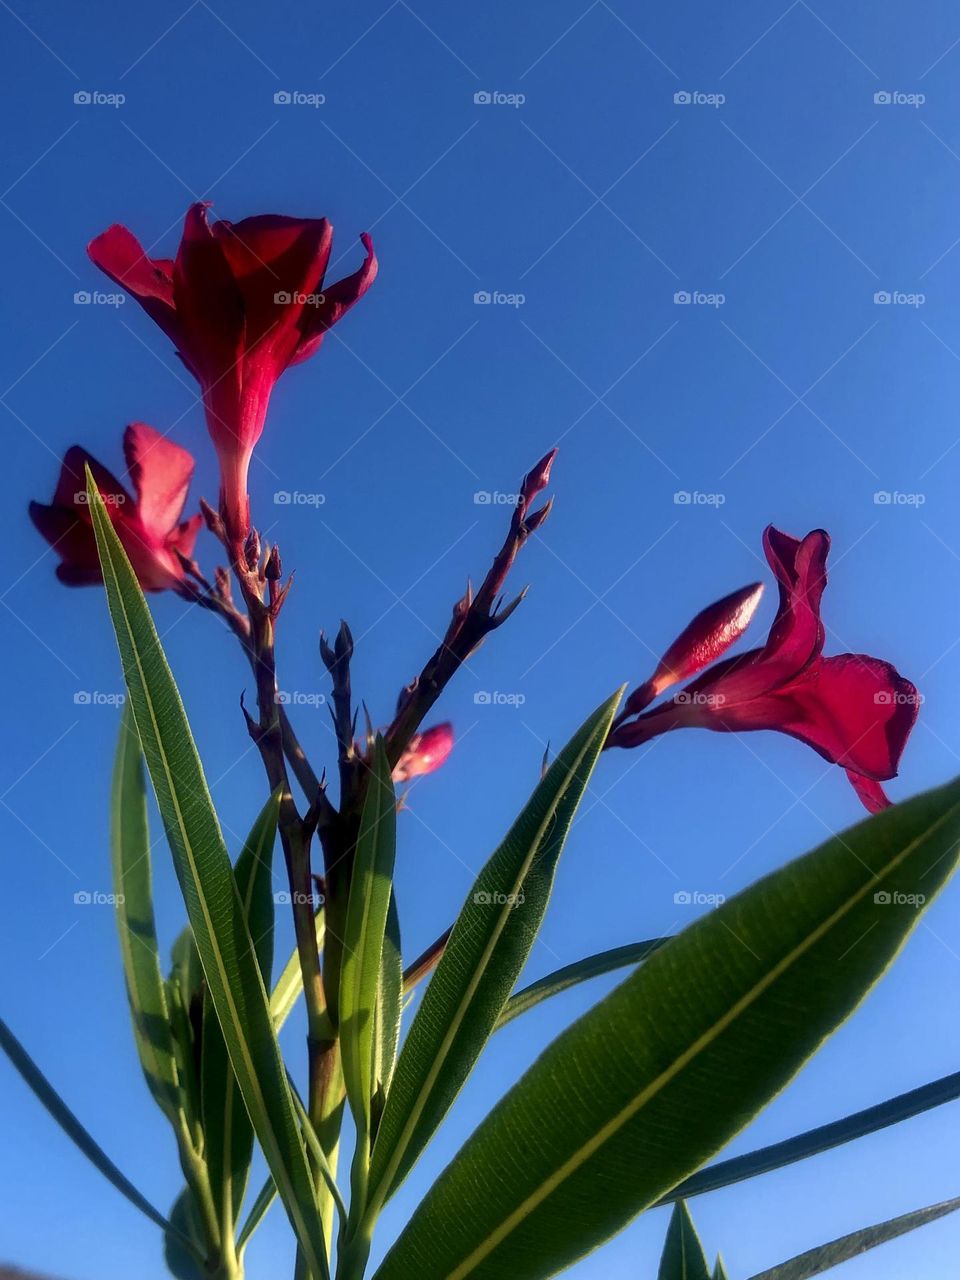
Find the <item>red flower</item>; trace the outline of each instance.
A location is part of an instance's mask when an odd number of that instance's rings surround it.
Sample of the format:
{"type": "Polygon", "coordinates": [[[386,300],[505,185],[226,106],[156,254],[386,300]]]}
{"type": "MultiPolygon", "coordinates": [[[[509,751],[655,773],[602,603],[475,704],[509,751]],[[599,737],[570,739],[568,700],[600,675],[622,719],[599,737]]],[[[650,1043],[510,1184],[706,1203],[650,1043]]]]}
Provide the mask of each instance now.
{"type": "Polygon", "coordinates": [[[360,236],[368,257],[358,271],[324,290],[323,281],[332,246],[332,225],[325,219],[299,219],[275,215],[254,216],[233,224],[222,220],[209,226],[205,203],[197,203],[189,208],[176,260],[151,259],[125,227],[114,225],[89,244],[89,256],[106,274],[131,293],[176,345],[179,355],[200,383],[209,428],[221,465],[221,506],[230,537],[237,545],[249,529],[247,474],[253,449],[261,434],[273,385],[287,367],[306,359],[318,348],[325,334],[368,289],[378,272],[370,236],[360,236]]]}
{"type": "Polygon", "coordinates": [[[804,741],[828,761],[844,766],[863,804],[873,812],[889,804],[879,782],[896,776],[899,760],[917,715],[919,698],[915,687],[886,662],[857,653],[823,657],[824,629],[820,617],[820,603],[825,584],[829,537],[823,530],[812,531],[801,542],[769,526],[764,535],[764,550],[780,588],[779,608],[765,646],[713,666],[670,701],[625,723],[623,716],[608,740],[608,746],[633,747],[673,728],[700,727],[723,731],[775,729],[804,741]]]}
{"type": "Polygon", "coordinates": [[[62,558],[56,573],[62,582],[75,587],[103,582],[88,503],[84,466],[89,463],[109,515],[144,590],[183,589],[186,579],[178,554],[191,557],[201,519],[199,514],[184,522],[180,520],[194,466],[193,456],[144,423],[128,426],[123,438],[126,462],[136,496],[132,499],[117,479],[78,445],[67,450],[51,506],[31,502],[29,510],[34,525],[62,558]]]}
{"type": "Polygon", "coordinates": [[[444,722],[415,735],[394,769],[392,774],[394,782],[406,782],[413,778],[433,772],[445,763],[452,750],[454,743],[454,736],[452,724],[444,722]]]}

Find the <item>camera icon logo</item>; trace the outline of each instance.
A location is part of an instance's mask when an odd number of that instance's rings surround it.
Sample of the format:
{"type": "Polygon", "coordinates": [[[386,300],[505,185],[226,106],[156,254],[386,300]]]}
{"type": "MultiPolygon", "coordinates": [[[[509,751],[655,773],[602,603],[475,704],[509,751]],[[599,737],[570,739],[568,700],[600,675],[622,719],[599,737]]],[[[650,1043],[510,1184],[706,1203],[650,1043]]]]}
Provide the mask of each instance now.
{"type": "Polygon", "coordinates": [[[89,105],[92,101],[92,94],[88,91],[76,91],[73,96],[73,102],[77,105],[89,105]]]}
{"type": "Polygon", "coordinates": [[[276,491],[274,494],[274,503],[277,505],[290,505],[292,498],[290,491],[276,491]]]}
{"type": "Polygon", "coordinates": [[[679,305],[689,305],[692,301],[692,296],[690,292],[685,290],[675,291],[673,298],[674,304],[679,305]]]}
{"type": "Polygon", "coordinates": [[[889,105],[892,101],[892,94],[888,91],[879,91],[874,93],[873,100],[876,105],[889,105]]]}
{"type": "Polygon", "coordinates": [[[73,899],[74,903],[80,905],[89,905],[92,901],[92,894],[88,891],[79,891],[74,894],[73,899]]]}
{"type": "Polygon", "coordinates": [[[885,290],[875,291],[873,297],[874,305],[890,305],[892,301],[892,296],[890,292],[885,290]]]}
{"type": "Polygon", "coordinates": [[[74,693],[73,698],[74,705],[88,705],[91,703],[92,699],[90,692],[81,690],[74,693]]]}
{"type": "Polygon", "coordinates": [[[892,900],[891,893],[888,891],[879,891],[874,894],[873,900],[876,905],[890,905],[892,900]]]}
{"type": "Polygon", "coordinates": [[[690,905],[693,897],[689,891],[676,891],[673,896],[673,900],[676,905],[690,905]]]}
{"type": "Polygon", "coordinates": [[[289,305],[293,300],[292,296],[289,292],[283,291],[279,291],[274,294],[274,303],[278,305],[289,305]]]}
{"type": "Polygon", "coordinates": [[[492,101],[492,94],[488,91],[479,91],[474,93],[473,98],[474,105],[489,105],[492,101]]]}
{"type": "Polygon", "coordinates": [[[475,705],[489,705],[492,700],[491,695],[489,691],[478,691],[474,693],[473,700],[475,705]]]}
{"type": "Polygon", "coordinates": [[[473,902],[478,905],[490,905],[492,901],[492,896],[489,892],[480,890],[473,893],[473,902]]]}
{"type": "Polygon", "coordinates": [[[492,296],[490,292],[483,290],[481,290],[474,293],[473,298],[474,304],[479,305],[489,305],[492,301],[492,296]]]}
{"type": "Polygon", "coordinates": [[[79,305],[89,305],[92,301],[92,296],[90,292],[83,290],[74,293],[73,298],[74,304],[79,305]]]}
{"type": "Polygon", "coordinates": [[[276,91],[273,96],[273,102],[277,105],[289,105],[292,101],[292,94],[288,91],[276,91]]]}
{"type": "Polygon", "coordinates": [[[673,96],[673,103],[679,105],[689,105],[692,101],[692,94],[688,91],[676,91],[673,96]]]}

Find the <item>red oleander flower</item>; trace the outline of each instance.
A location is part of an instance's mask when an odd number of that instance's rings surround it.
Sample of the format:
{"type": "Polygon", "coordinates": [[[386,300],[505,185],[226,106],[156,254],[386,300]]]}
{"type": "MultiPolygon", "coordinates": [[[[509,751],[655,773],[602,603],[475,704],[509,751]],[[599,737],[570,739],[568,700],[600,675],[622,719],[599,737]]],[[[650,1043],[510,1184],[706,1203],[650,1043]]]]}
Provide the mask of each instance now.
{"type": "Polygon", "coordinates": [[[325,289],[323,283],[332,245],[332,225],[326,220],[259,215],[234,223],[219,220],[209,225],[205,202],[189,208],[176,260],[150,259],[130,231],[116,224],[92,241],[87,250],[95,264],[133,296],[174,343],[182,360],[200,383],[208,426],[221,464],[221,510],[233,543],[241,542],[249,528],[247,476],[253,450],[261,434],[273,386],[285,369],[308,358],[320,345],[325,334],[370,287],[378,271],[370,236],[360,236],[367,255],[361,269],[325,289]]]}
{"type": "Polygon", "coordinates": [[[179,556],[191,557],[202,516],[180,521],[194,467],[193,456],[144,423],[134,423],[124,433],[124,453],[135,496],[131,498],[120,482],[82,448],[73,445],[66,453],[51,505],[31,502],[29,512],[35,526],[61,557],[56,574],[66,585],[81,586],[103,582],[87,498],[85,464],[89,463],[108,513],[144,591],[184,588],[186,578],[179,556]]]}
{"type": "Polygon", "coordinates": [[[416,777],[431,773],[443,765],[453,749],[454,736],[452,724],[445,722],[431,727],[414,736],[395,767],[392,774],[394,782],[406,782],[416,777]]]}
{"type": "MultiPolygon", "coordinates": [[[[919,699],[915,686],[884,661],[858,653],[823,657],[824,631],[819,608],[825,585],[829,537],[822,529],[811,532],[801,542],[769,526],[764,535],[765,555],[779,583],[779,608],[765,645],[712,666],[667,703],[648,711],[642,710],[659,691],[656,677],[635,692],[607,742],[609,746],[634,747],[674,728],[699,727],[722,731],[777,730],[804,741],[828,761],[844,767],[862,803],[873,812],[889,803],[879,782],[896,776],[901,755],[917,716],[919,699]]],[[[703,668],[695,653],[712,647],[705,634],[719,635],[736,614],[739,592],[705,611],[683,634],[660,665],[677,671],[692,662],[703,668]]]]}

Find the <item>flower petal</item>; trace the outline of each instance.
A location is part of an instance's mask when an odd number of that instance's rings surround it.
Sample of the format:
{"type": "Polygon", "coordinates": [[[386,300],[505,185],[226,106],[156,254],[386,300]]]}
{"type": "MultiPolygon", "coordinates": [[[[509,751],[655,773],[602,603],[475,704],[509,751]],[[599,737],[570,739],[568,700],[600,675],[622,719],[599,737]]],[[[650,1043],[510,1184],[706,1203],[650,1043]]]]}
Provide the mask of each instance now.
{"type": "Polygon", "coordinates": [[[151,317],[177,344],[180,340],[174,303],[172,277],[174,264],[168,259],[150,259],[134,235],[125,227],[115,224],[90,242],[87,251],[92,261],[113,280],[132,294],[151,317]]]}
{"type": "Polygon", "coordinates": [[[918,713],[919,697],[915,687],[886,662],[866,655],[844,654],[813,662],[797,678],[766,693],[741,701],[726,698],[724,681],[713,684],[713,705],[697,707],[697,715],[686,722],[726,731],[777,730],[807,743],[829,762],[841,765],[875,781],[895,777],[901,754],[918,713]]]}
{"type": "Polygon", "coordinates": [[[858,797],[869,813],[878,813],[892,805],[880,783],[867,778],[848,769],[846,774],[858,797]]]}
{"type": "Polygon", "coordinates": [[[830,546],[830,536],[823,530],[813,530],[801,542],[770,525],[764,532],[763,539],[766,557],[778,581],[780,592],[779,608],[766,645],[767,655],[789,664],[797,671],[819,654],[823,646],[824,632],[819,614],[821,598],[826,584],[826,561],[830,546]]]}
{"type": "Polygon", "coordinates": [[[250,349],[260,342],[283,348],[282,369],[293,354],[300,339],[298,322],[306,297],[319,296],[332,244],[332,226],[327,219],[300,219],[277,215],[259,215],[233,223],[221,221],[215,223],[212,230],[223,251],[243,298],[246,327],[245,342],[250,349]]]}
{"type": "Polygon", "coordinates": [[[325,334],[369,289],[378,274],[378,262],[370,235],[364,232],[360,238],[366,252],[366,258],[361,268],[338,282],[323,289],[323,302],[317,306],[305,308],[300,320],[302,339],[290,364],[300,363],[311,355],[320,344],[325,334]]]}
{"type": "Polygon", "coordinates": [[[173,294],[183,336],[181,348],[188,363],[203,383],[225,383],[239,393],[241,378],[240,364],[243,355],[244,315],[241,295],[221,246],[208,224],[205,203],[196,203],[187,211],[183,233],[173,271],[173,294]]]}
{"type": "Polygon", "coordinates": [[[158,540],[163,540],[172,532],[182,513],[195,464],[191,454],[145,423],[137,422],[127,427],[124,436],[124,452],[128,471],[137,496],[140,519],[146,530],[158,540]]]}

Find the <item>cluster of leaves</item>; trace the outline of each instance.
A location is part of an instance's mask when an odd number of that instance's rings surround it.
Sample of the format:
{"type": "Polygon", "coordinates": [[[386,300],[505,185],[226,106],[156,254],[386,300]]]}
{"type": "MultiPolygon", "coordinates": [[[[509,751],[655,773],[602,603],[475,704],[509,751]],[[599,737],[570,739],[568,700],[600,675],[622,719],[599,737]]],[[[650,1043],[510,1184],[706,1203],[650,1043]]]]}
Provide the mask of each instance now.
{"type": "MultiPolygon", "coordinates": [[[[2,1024],[0,1043],[52,1114],[116,1186],[165,1230],[169,1266],[183,1280],[242,1277],[244,1248],[275,1196],[282,1201],[298,1244],[301,1275],[320,1280],[363,1280],[379,1213],[423,1153],[496,1029],[556,992],[596,974],[631,967],[625,980],[556,1039],[483,1121],[431,1187],[373,1275],[376,1280],[538,1280],[563,1270],[648,1208],[742,1180],[884,1126],[960,1094],[956,1076],[761,1152],[702,1168],[783,1087],[853,1010],[891,962],[920,917],[915,902],[931,901],[956,866],[960,833],[960,782],[932,791],[869,819],[769,875],[671,939],[655,939],[590,958],[514,993],[547,907],[559,856],[620,702],[619,692],[599,706],[559,753],[469,892],[405,1035],[401,1035],[404,977],[393,882],[397,803],[384,746],[378,739],[367,783],[346,919],[339,1003],[344,1085],[356,1132],[348,1202],[337,1186],[333,1159],[310,1122],[284,1064],[276,1035],[302,987],[296,955],[271,990],[273,915],[270,870],[280,796],[269,798],[235,864],[231,863],[183,707],[140,587],[91,479],[90,503],[129,699],[121,730],[113,788],[113,857],[124,965],[138,1051],[151,1093],[174,1130],[186,1184],[168,1219],[155,1210],[104,1155],[2,1024]],[[170,976],[161,971],[151,900],[150,841],[143,760],[153,786],[190,923],[174,947],[170,976]],[[255,1138],[270,1177],[242,1217],[255,1138]],[[337,1206],[336,1250],[327,1218],[320,1198],[337,1206]]],[[[764,1273],[762,1280],[800,1280],[960,1206],[950,1201],[832,1243],[764,1273]]],[[[676,1203],[659,1280],[721,1280],[722,1262],[710,1271],[685,1206],[676,1203]]]]}

